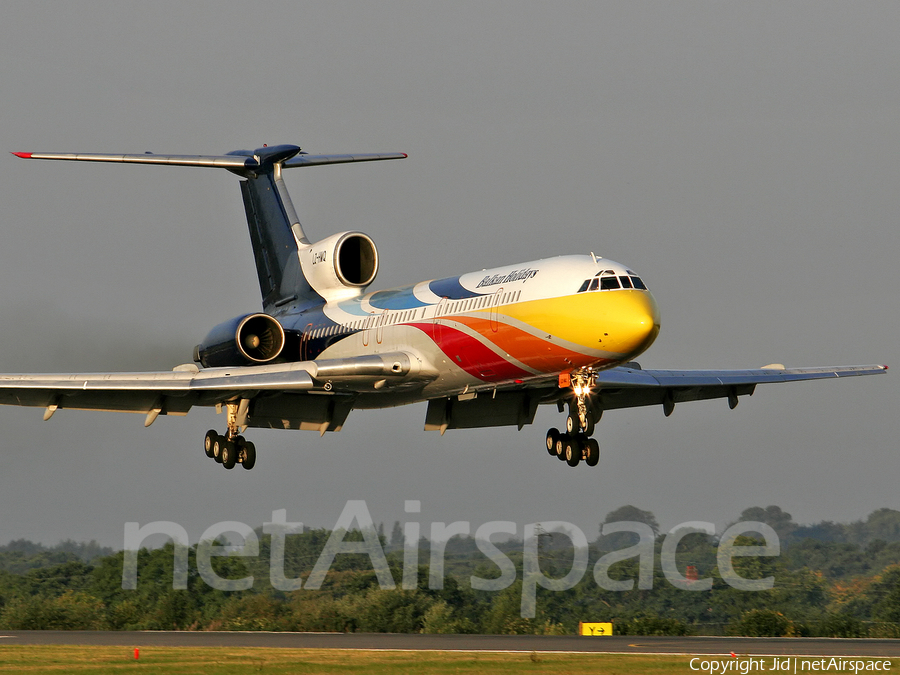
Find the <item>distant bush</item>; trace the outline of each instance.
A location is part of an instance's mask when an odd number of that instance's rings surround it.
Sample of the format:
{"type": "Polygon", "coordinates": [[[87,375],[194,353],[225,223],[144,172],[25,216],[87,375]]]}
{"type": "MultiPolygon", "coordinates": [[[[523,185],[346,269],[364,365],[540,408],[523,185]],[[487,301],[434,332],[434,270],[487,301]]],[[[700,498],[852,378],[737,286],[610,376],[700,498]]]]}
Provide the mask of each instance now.
{"type": "Polygon", "coordinates": [[[853,616],[845,614],[829,614],[818,624],[818,635],[825,637],[852,638],[867,636],[868,632],[866,628],[862,622],[853,616]]]}
{"type": "Polygon", "coordinates": [[[456,634],[477,633],[476,627],[468,618],[457,618],[452,607],[442,600],[438,600],[424,613],[421,632],[428,634],[456,634]]]}
{"type": "Polygon", "coordinates": [[[866,629],[866,636],[874,638],[889,638],[896,639],[900,638],[900,624],[889,622],[865,622],[866,629]]]}
{"type": "Polygon", "coordinates": [[[275,631],[284,629],[281,618],[286,612],[285,603],[275,600],[268,595],[258,594],[259,595],[236,596],[225,603],[218,613],[218,620],[221,624],[219,629],[224,630],[247,631],[275,631]]]}
{"type": "Polygon", "coordinates": [[[102,630],[108,627],[105,618],[105,608],[102,602],[96,598],[85,593],[67,591],[60,596],[49,598],[36,596],[14,599],[7,604],[0,615],[0,626],[5,629],[14,630],[102,630]]]}
{"type": "Polygon", "coordinates": [[[753,637],[791,637],[797,635],[792,621],[781,613],[767,609],[753,609],[743,613],[740,620],[729,625],[729,634],[753,637]]]}

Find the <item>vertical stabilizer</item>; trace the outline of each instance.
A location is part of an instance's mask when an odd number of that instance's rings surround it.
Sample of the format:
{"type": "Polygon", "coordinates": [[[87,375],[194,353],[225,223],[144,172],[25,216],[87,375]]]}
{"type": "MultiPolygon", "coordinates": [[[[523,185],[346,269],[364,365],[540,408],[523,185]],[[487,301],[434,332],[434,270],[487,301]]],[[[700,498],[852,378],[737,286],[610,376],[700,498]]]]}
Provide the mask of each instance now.
{"type": "Polygon", "coordinates": [[[246,179],[241,182],[241,189],[264,308],[269,311],[298,299],[321,300],[306,281],[300,269],[297,245],[309,243],[301,226],[281,175],[282,162],[297,154],[300,149],[295,146],[279,146],[274,148],[264,148],[254,151],[253,155],[260,165],[251,172],[242,172],[246,179]]]}

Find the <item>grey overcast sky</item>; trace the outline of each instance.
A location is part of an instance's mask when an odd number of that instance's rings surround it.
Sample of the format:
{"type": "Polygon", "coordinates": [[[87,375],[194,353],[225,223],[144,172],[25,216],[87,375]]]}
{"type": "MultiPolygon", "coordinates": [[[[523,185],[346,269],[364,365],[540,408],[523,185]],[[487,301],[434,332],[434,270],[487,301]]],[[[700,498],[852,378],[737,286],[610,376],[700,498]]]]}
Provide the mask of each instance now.
{"type": "MultiPolygon", "coordinates": [[[[29,2],[4,2],[0,34],[0,148],[11,151],[213,153],[289,142],[312,152],[407,151],[407,161],[292,171],[285,177],[305,229],[313,238],[358,228],[375,238],[383,263],[374,289],[561,254],[594,252],[632,266],[648,282],[662,309],[662,335],[641,360],[645,368],[682,368],[879,363],[900,366],[897,356],[900,231],[900,6],[895,2],[192,2],[29,2]]],[[[554,409],[542,409],[532,427],[424,433],[424,405],[375,412],[356,411],[338,434],[250,430],[261,454],[255,471],[225,471],[201,454],[203,433],[225,425],[211,410],[197,409],[185,418],[162,418],[145,430],[142,416],[62,411],[45,424],[38,409],[0,408],[0,543],[22,536],[49,544],[68,537],[122,547],[124,522],[176,521],[195,539],[218,520],[263,524],[276,508],[311,526],[333,526],[347,499],[365,499],[376,522],[404,519],[403,500],[421,499],[420,522],[512,520],[572,521],[592,538],[605,513],[626,503],[653,511],[664,528],[686,520],[733,521],[746,506],[778,504],[801,522],[856,520],[881,507],[899,508],[898,375],[762,387],[731,412],[723,401],[682,404],[668,420],[657,408],[609,412],[598,426],[601,466],[571,469],[545,455],[544,431],[563,422],[554,409]]],[[[0,372],[168,368],[191,359],[191,349],[216,322],[260,308],[259,294],[236,176],[215,170],[30,162],[0,156],[0,372]]]]}

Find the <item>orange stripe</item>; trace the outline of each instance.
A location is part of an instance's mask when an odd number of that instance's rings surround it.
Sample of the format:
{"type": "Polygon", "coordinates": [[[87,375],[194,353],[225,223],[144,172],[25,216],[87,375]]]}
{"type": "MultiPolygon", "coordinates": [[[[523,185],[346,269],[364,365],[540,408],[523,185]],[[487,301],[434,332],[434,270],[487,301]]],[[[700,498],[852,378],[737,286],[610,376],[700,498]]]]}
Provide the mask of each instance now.
{"type": "Polygon", "coordinates": [[[464,324],[514,358],[531,368],[544,372],[554,372],[571,368],[595,364],[599,360],[595,357],[582,354],[557,345],[520,329],[501,322],[497,323],[497,332],[492,331],[492,321],[468,316],[452,316],[447,319],[464,324]]]}

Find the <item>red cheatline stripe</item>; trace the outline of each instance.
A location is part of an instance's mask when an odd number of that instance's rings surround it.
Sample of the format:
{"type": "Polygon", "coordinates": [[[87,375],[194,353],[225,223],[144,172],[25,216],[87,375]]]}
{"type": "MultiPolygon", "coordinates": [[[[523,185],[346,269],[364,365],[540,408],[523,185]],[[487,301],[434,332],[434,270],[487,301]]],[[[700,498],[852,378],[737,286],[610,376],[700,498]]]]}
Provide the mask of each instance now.
{"type": "Polygon", "coordinates": [[[474,376],[484,381],[500,381],[532,376],[532,374],[507,361],[476,339],[454,328],[442,325],[438,326],[428,323],[416,323],[412,325],[427,334],[450,359],[452,363],[474,376]]]}

